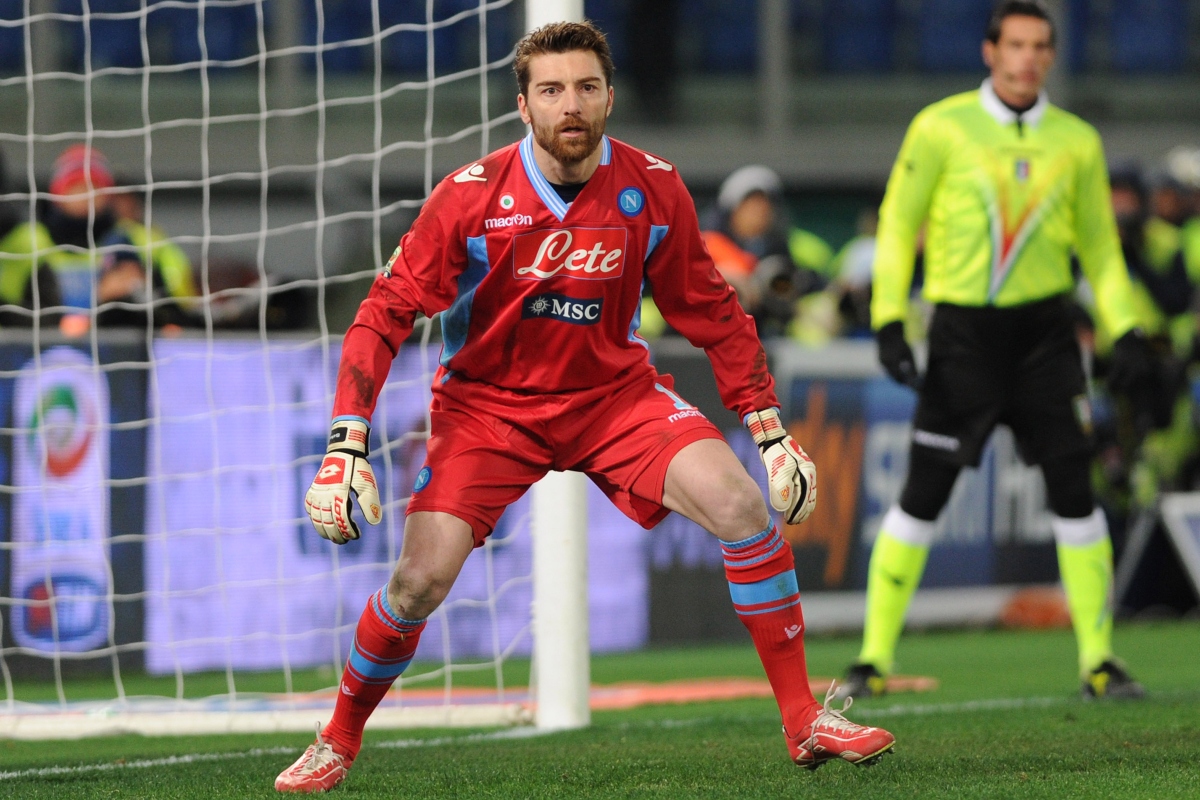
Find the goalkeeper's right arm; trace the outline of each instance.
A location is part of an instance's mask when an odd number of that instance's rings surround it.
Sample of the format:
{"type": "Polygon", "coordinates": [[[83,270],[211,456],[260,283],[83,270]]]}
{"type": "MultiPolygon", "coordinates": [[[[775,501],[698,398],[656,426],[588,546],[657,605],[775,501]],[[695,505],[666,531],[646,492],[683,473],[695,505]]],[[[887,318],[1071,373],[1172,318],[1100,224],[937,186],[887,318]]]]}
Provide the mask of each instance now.
{"type": "Polygon", "coordinates": [[[375,526],[382,520],[382,508],[374,474],[368,460],[370,419],[396,353],[395,348],[411,331],[414,314],[395,313],[381,294],[373,289],[344,339],[334,402],[334,416],[325,457],[305,497],[305,508],[316,530],[323,537],[339,545],[360,537],[360,530],[351,515],[351,495],[357,497],[366,521],[375,526]],[[383,333],[375,327],[381,322],[388,323],[383,333]]]}
{"type": "Polygon", "coordinates": [[[376,524],[382,519],[378,493],[367,457],[370,421],[386,378],[402,343],[413,330],[418,312],[430,318],[449,307],[458,292],[457,278],[466,265],[465,240],[456,227],[463,215],[446,211],[446,204],[452,201],[453,182],[443,181],[430,197],[410,231],[404,237],[358,309],[354,321],[344,337],[333,410],[334,418],[327,455],[306,497],[306,507],[316,529],[324,537],[341,544],[360,535],[350,515],[350,493],[357,495],[369,523],[376,524]]]}

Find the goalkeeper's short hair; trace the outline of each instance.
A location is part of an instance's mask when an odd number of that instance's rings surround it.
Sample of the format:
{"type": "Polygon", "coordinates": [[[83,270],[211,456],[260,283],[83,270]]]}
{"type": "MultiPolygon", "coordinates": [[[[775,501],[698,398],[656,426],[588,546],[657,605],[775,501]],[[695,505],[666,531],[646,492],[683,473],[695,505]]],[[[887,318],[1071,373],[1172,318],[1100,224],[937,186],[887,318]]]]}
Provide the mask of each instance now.
{"type": "Polygon", "coordinates": [[[601,66],[606,86],[611,86],[613,74],[615,69],[609,46],[605,34],[589,21],[579,22],[557,22],[544,25],[528,33],[517,45],[513,67],[521,95],[526,94],[530,78],[530,60],[535,56],[550,53],[562,53],[574,51],[592,51],[597,57],[601,66]]]}

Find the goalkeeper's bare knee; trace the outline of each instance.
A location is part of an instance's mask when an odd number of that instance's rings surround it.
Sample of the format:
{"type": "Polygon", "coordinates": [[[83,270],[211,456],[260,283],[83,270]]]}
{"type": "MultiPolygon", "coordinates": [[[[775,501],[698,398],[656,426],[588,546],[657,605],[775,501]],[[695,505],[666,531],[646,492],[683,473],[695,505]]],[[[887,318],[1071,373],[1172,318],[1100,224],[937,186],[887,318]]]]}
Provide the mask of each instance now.
{"type": "Polygon", "coordinates": [[[388,602],[402,618],[412,620],[422,620],[430,616],[445,599],[453,585],[454,580],[437,576],[428,571],[410,566],[403,570],[398,564],[387,585],[388,602]]]}
{"type": "Polygon", "coordinates": [[[761,490],[748,475],[743,476],[726,476],[725,480],[714,482],[711,498],[705,501],[703,506],[709,521],[707,526],[711,533],[725,541],[739,541],[760,532],[770,525],[771,519],[761,490]]]}

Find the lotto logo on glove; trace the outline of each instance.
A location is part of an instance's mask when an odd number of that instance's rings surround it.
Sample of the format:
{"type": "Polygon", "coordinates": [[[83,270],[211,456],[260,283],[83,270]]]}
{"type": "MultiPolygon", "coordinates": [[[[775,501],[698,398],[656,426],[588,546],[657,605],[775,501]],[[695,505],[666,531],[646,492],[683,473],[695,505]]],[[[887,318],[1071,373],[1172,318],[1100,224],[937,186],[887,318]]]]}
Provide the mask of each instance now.
{"type": "Polygon", "coordinates": [[[807,518],[815,508],[817,497],[816,468],[812,460],[785,430],[780,422],[776,408],[747,414],[745,422],[760,449],[760,453],[767,471],[770,501],[773,508],[782,513],[785,523],[796,524],[807,518]]]}
{"type": "Polygon", "coordinates": [[[313,482],[316,484],[324,485],[337,484],[343,482],[344,470],[344,464],[340,459],[327,457],[322,463],[321,468],[313,482]]]}
{"type": "Polygon", "coordinates": [[[365,422],[356,420],[339,420],[333,424],[326,455],[305,497],[306,510],[319,535],[339,545],[360,537],[360,530],[351,515],[352,508],[351,495],[357,497],[366,521],[374,526],[382,520],[382,510],[375,477],[367,459],[369,431],[365,422]]]}

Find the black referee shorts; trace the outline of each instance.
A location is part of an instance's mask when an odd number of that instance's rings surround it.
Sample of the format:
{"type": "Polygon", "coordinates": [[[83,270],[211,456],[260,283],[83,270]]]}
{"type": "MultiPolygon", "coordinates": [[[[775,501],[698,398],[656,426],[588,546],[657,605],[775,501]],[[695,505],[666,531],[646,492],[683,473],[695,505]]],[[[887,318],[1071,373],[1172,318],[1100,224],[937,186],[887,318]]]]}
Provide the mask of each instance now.
{"type": "Polygon", "coordinates": [[[960,466],[977,466],[991,430],[999,423],[1008,425],[1015,435],[1020,455],[1027,464],[1039,464],[1050,459],[1092,450],[1090,408],[1077,338],[1066,298],[1061,296],[1016,307],[967,307],[944,304],[936,306],[929,334],[929,364],[913,421],[912,447],[960,466]]]}

